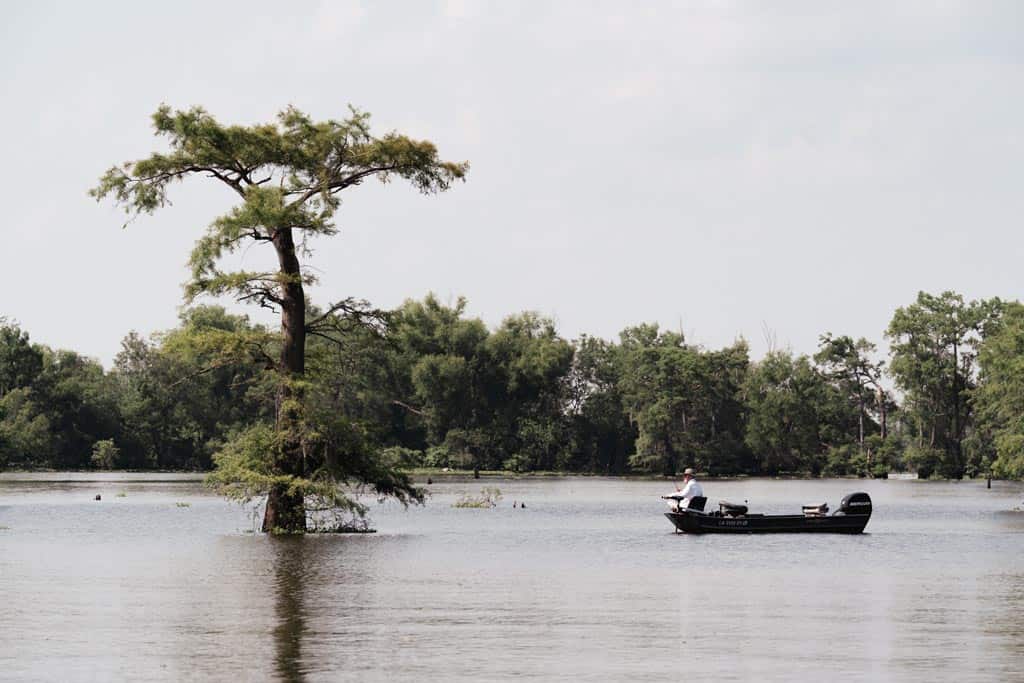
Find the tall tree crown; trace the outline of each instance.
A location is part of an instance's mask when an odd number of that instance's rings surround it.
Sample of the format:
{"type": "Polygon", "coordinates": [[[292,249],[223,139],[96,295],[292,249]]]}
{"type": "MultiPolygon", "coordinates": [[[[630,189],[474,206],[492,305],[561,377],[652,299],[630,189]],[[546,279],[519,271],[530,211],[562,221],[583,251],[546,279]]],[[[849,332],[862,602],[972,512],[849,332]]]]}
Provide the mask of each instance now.
{"type": "MultiPolygon", "coordinates": [[[[90,194],[99,200],[111,195],[130,216],[152,212],[168,204],[168,187],[191,175],[204,175],[219,181],[238,195],[242,202],[212,222],[205,236],[197,242],[190,258],[191,277],[185,288],[189,300],[202,293],[217,295],[228,293],[272,307],[279,303],[274,293],[290,276],[283,273],[222,272],[216,265],[220,257],[239,248],[245,241],[275,242],[283,228],[297,230],[306,235],[330,235],[336,232],[333,218],[340,204],[340,192],[374,176],[384,183],[396,177],[404,179],[421,192],[429,194],[445,190],[466,175],[469,163],[441,161],[435,145],[392,132],[376,138],[369,130],[369,114],[350,107],[348,118],[318,122],[291,106],[281,111],[275,123],[246,126],[221,124],[201,107],[175,111],[163,104],[152,116],[156,134],[167,139],[171,150],[109,168],[90,194]]],[[[312,278],[303,272],[305,283],[312,278]]]]}

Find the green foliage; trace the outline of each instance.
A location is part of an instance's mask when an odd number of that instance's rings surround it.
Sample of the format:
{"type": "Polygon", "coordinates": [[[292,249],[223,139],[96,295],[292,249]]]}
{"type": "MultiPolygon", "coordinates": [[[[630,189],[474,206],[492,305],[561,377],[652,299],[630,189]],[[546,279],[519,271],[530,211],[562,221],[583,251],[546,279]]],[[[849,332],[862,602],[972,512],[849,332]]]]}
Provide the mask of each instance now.
{"type": "Polygon", "coordinates": [[[865,441],[865,449],[869,471],[872,476],[879,476],[879,472],[885,472],[886,476],[890,472],[904,471],[908,467],[903,457],[906,449],[906,444],[902,436],[898,434],[889,434],[884,438],[877,433],[867,437],[865,441]]]}
{"type": "Polygon", "coordinates": [[[986,474],[990,472],[997,477],[1019,479],[1024,477],[1024,305],[1014,302],[1006,305],[1001,318],[989,328],[979,350],[980,382],[972,398],[972,404],[977,410],[978,431],[975,450],[979,473],[986,474]]]}
{"type": "Polygon", "coordinates": [[[937,474],[941,476],[943,472],[944,462],[948,456],[946,451],[914,442],[908,446],[904,455],[904,459],[908,467],[917,472],[919,479],[928,479],[937,474]]]}
{"type": "Polygon", "coordinates": [[[480,320],[463,318],[466,301],[460,298],[453,307],[442,305],[433,295],[420,302],[407,301],[391,318],[387,335],[397,352],[391,356],[393,389],[402,398],[393,402],[404,410],[401,421],[408,443],[426,445],[428,462],[462,468],[497,469],[514,458],[518,468],[552,469],[560,462],[566,437],[567,420],[564,414],[564,378],[572,364],[573,348],[557,335],[552,322],[531,312],[509,317],[491,334],[480,320]]]}
{"type": "Polygon", "coordinates": [[[99,364],[69,351],[54,351],[42,346],[30,344],[28,334],[0,319],[0,465],[17,466],[80,467],[86,465],[91,444],[97,439],[113,436],[117,428],[116,414],[111,408],[112,390],[99,364]]]}
{"type": "Polygon", "coordinates": [[[379,451],[379,456],[382,466],[397,469],[410,469],[424,466],[424,453],[419,450],[411,449],[399,446],[390,446],[379,451]]]}
{"type": "Polygon", "coordinates": [[[221,307],[199,307],[183,312],[179,327],[147,341],[132,332],[124,340],[112,374],[119,386],[119,409],[124,421],[124,436],[119,442],[125,451],[126,464],[135,467],[153,467],[161,469],[208,469],[212,463],[211,456],[229,431],[236,430],[256,419],[269,419],[273,404],[274,382],[259,361],[273,341],[270,334],[261,327],[251,325],[245,317],[228,315],[221,307]]]}
{"type": "Polygon", "coordinates": [[[7,324],[5,319],[0,316],[0,398],[13,390],[30,386],[42,371],[43,361],[41,349],[30,344],[28,334],[16,326],[7,324]]]}
{"type": "Polygon", "coordinates": [[[637,431],[625,408],[622,386],[623,355],[619,346],[595,337],[583,336],[576,342],[573,362],[565,381],[565,411],[568,418],[569,445],[561,464],[566,470],[620,474],[627,471],[630,457],[635,453],[637,431]]]}
{"type": "Polygon", "coordinates": [[[393,133],[376,138],[369,131],[369,114],[351,108],[348,119],[316,122],[291,106],[279,113],[276,123],[247,126],[225,126],[200,107],[175,111],[163,104],[152,117],[156,134],[168,141],[170,150],[110,168],[90,192],[98,200],[111,196],[130,215],[153,212],[167,204],[168,187],[194,174],[214,178],[235,193],[242,202],[212,222],[205,236],[196,242],[190,261],[191,277],[185,288],[188,301],[201,294],[233,294],[240,299],[273,306],[281,303],[280,287],[295,275],[285,270],[262,272],[225,272],[218,267],[221,258],[250,243],[269,244],[277,247],[281,229],[296,230],[308,235],[335,235],[333,219],[340,204],[339,192],[376,176],[383,183],[399,176],[424,193],[441,192],[465,177],[469,164],[440,161],[434,144],[393,133]]]}
{"type": "Polygon", "coordinates": [[[964,476],[968,468],[963,447],[971,422],[972,403],[968,400],[975,385],[975,362],[982,333],[999,315],[1003,304],[998,299],[966,302],[961,295],[947,291],[938,296],[920,292],[914,304],[897,309],[886,333],[891,341],[891,370],[897,385],[905,394],[903,414],[916,434],[915,453],[928,455],[915,457],[927,467],[934,465],[941,476],[956,478],[964,476]],[[936,450],[944,454],[934,463],[932,457],[936,450]]]}
{"type": "Polygon", "coordinates": [[[869,474],[872,478],[881,479],[887,479],[890,469],[883,463],[876,463],[870,467],[869,474]]]}
{"type": "Polygon", "coordinates": [[[863,338],[854,341],[852,337],[846,336],[834,337],[828,332],[820,338],[819,350],[814,359],[825,377],[849,407],[844,410],[840,404],[836,406],[839,410],[834,423],[841,428],[838,433],[831,435],[833,441],[855,440],[858,445],[858,454],[870,465],[870,452],[865,449],[866,438],[879,429],[884,440],[887,414],[892,411],[893,406],[882,384],[884,362],[873,361],[871,357],[876,351],[876,346],[863,338]],[[844,431],[840,425],[848,420],[850,431],[844,431]]]}
{"type": "Polygon", "coordinates": [[[862,457],[855,446],[850,443],[830,448],[827,452],[823,473],[829,476],[843,476],[863,471],[864,462],[862,457]]]}
{"type": "Polygon", "coordinates": [[[789,352],[776,351],[770,353],[752,369],[743,388],[749,413],[745,441],[754,454],[759,471],[769,474],[784,472],[809,471],[817,473],[823,469],[826,444],[822,439],[822,432],[828,425],[827,415],[829,403],[836,399],[832,389],[806,356],[795,357],[789,352]]]}
{"type": "Polygon", "coordinates": [[[0,401],[0,465],[10,467],[48,465],[56,460],[60,449],[59,434],[55,433],[50,416],[46,413],[46,406],[37,402],[32,390],[28,388],[19,388],[7,392],[0,401]]]}
{"type": "Polygon", "coordinates": [[[425,467],[440,468],[448,468],[454,466],[454,459],[449,447],[444,444],[436,446],[433,446],[427,449],[425,454],[423,463],[425,467]]]}
{"type": "Polygon", "coordinates": [[[622,401],[631,419],[637,427],[636,453],[629,458],[630,465],[640,470],[671,474],[687,466],[727,473],[742,467],[745,454],[741,443],[743,413],[739,394],[748,366],[748,347],[743,341],[721,351],[710,352],[686,344],[681,334],[659,331],[657,325],[643,325],[622,331],[620,352],[622,401]]]}
{"type": "Polygon", "coordinates": [[[120,465],[121,454],[120,450],[112,439],[99,440],[93,444],[90,461],[93,466],[99,469],[114,469],[120,465]]]}
{"type": "Polygon", "coordinates": [[[745,343],[711,351],[686,344],[682,337],[647,324],[624,330],[618,343],[583,336],[572,345],[560,338],[551,322],[530,312],[509,317],[495,330],[466,315],[464,299],[449,307],[432,296],[381,312],[349,299],[342,309],[306,313],[324,334],[310,337],[306,375],[289,381],[286,428],[274,428],[280,382],[273,367],[282,347],[279,335],[214,305],[187,309],[177,327],[146,338],[129,334],[110,372],[75,353],[30,344],[27,333],[6,325],[6,358],[15,358],[0,405],[0,467],[209,469],[218,464],[210,483],[241,501],[261,497],[277,484],[307,500],[314,529],[362,528],[360,491],[416,503],[422,495],[401,472],[417,467],[513,471],[561,470],[617,474],[628,471],[669,472],[689,465],[717,474],[823,473],[840,476],[882,476],[909,468],[922,476],[1024,477],[1024,317],[1022,304],[988,304],[961,346],[941,346],[943,318],[965,316],[955,298],[941,313],[912,306],[901,314],[892,371],[907,398],[900,410],[881,384],[880,368],[867,341],[824,335],[815,360],[778,351],[751,365],[745,343]],[[962,393],[963,450],[958,456],[953,436],[952,355],[962,393]],[[298,475],[274,469],[286,442],[301,445],[304,469],[298,475]],[[353,519],[320,518],[332,505],[353,519]]]}
{"type": "Polygon", "coordinates": [[[273,484],[279,481],[291,485],[293,477],[281,477],[273,475],[271,458],[280,435],[268,424],[258,423],[229,436],[222,448],[212,456],[216,467],[207,477],[207,483],[224,496],[243,503],[265,494],[273,484]]]}
{"type": "Polygon", "coordinates": [[[518,473],[525,472],[530,470],[530,457],[521,454],[517,454],[505,460],[502,464],[502,469],[512,472],[518,473]]]}
{"type": "Polygon", "coordinates": [[[305,453],[308,476],[285,475],[275,471],[274,456],[282,450],[282,441],[297,436],[264,423],[254,425],[233,435],[213,457],[217,468],[208,476],[207,483],[220,493],[239,502],[246,502],[266,494],[275,486],[283,486],[290,495],[299,495],[306,499],[308,511],[342,510],[362,517],[367,508],[350,494],[368,487],[377,497],[393,497],[405,504],[422,501],[424,495],[397,466],[393,458],[396,454],[411,453],[405,449],[391,450],[382,458],[369,441],[363,426],[312,405],[302,405],[300,411],[304,418],[296,427],[305,453]]]}

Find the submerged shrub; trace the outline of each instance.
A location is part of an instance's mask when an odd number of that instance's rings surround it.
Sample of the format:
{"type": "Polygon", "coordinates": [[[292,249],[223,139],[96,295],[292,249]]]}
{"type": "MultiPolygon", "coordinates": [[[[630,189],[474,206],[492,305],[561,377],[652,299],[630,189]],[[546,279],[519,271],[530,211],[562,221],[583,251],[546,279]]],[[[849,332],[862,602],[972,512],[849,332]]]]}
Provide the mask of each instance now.
{"type": "Polygon", "coordinates": [[[500,489],[496,487],[486,487],[481,489],[480,496],[474,497],[465,494],[457,501],[453,505],[453,507],[460,508],[491,508],[495,507],[502,497],[500,489]]]}

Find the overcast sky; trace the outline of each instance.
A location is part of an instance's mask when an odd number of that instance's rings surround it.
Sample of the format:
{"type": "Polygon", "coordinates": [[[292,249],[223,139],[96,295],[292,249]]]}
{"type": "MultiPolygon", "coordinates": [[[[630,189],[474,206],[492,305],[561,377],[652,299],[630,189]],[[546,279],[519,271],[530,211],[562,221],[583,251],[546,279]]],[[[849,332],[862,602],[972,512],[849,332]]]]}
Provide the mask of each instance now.
{"type": "Polygon", "coordinates": [[[421,197],[402,183],[365,185],[345,195],[340,236],[318,243],[313,262],[323,281],[312,293],[318,302],[356,295],[386,308],[433,291],[443,299],[467,296],[470,312],[494,326],[509,313],[532,309],[553,317],[566,338],[588,333],[613,339],[624,326],[651,321],[685,332],[689,340],[715,349],[743,335],[758,358],[765,351],[764,327],[774,331],[778,345],[812,353],[822,331],[866,337],[879,342],[895,307],[912,302],[918,290],[957,290],[969,297],[1021,297],[1024,199],[1024,3],[886,2],[660,3],[450,2],[4,3],[0,13],[3,226],[0,315],[19,321],[35,341],[77,350],[109,364],[129,329],[146,334],[176,325],[190,246],[214,216],[231,205],[228,192],[201,179],[173,188],[173,206],[122,229],[123,216],[108,203],[98,205],[85,194],[107,166],[161,149],[148,118],[160,103],[182,108],[199,104],[226,123],[257,123],[291,103],[318,118],[343,117],[349,102],[372,113],[376,132],[395,130],[435,142],[444,158],[473,164],[466,183],[441,196],[421,197]]]}

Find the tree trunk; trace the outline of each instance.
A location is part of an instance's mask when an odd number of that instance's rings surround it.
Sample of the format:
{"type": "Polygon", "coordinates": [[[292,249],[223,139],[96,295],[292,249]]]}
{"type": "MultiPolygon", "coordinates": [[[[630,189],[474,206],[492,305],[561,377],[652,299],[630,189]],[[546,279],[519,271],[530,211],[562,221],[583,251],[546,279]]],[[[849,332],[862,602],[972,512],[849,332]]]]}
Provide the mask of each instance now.
{"type": "Polygon", "coordinates": [[[858,417],[858,442],[860,455],[863,456],[864,452],[864,427],[865,405],[863,394],[863,390],[860,390],[858,394],[858,406],[859,410],[858,417]]]}
{"type": "Polygon", "coordinates": [[[953,452],[958,476],[962,466],[961,423],[960,407],[961,409],[960,385],[958,367],[958,344],[954,341],[953,348],[953,448],[953,452]]]}
{"type": "Polygon", "coordinates": [[[886,396],[880,389],[878,395],[879,396],[878,400],[880,407],[880,418],[881,422],[880,426],[881,434],[881,438],[884,442],[887,437],[887,419],[886,396]]]}
{"type": "MultiPolygon", "coordinates": [[[[273,242],[277,252],[282,278],[281,289],[281,323],[282,343],[279,362],[280,381],[276,398],[276,429],[281,441],[273,456],[273,473],[277,475],[305,477],[305,462],[301,429],[301,389],[298,384],[305,372],[305,301],[300,268],[296,254],[291,227],[276,231],[273,242]]],[[[266,532],[302,533],[306,531],[306,518],[304,498],[301,492],[291,492],[286,484],[274,484],[269,492],[262,530],[266,532]]]]}

